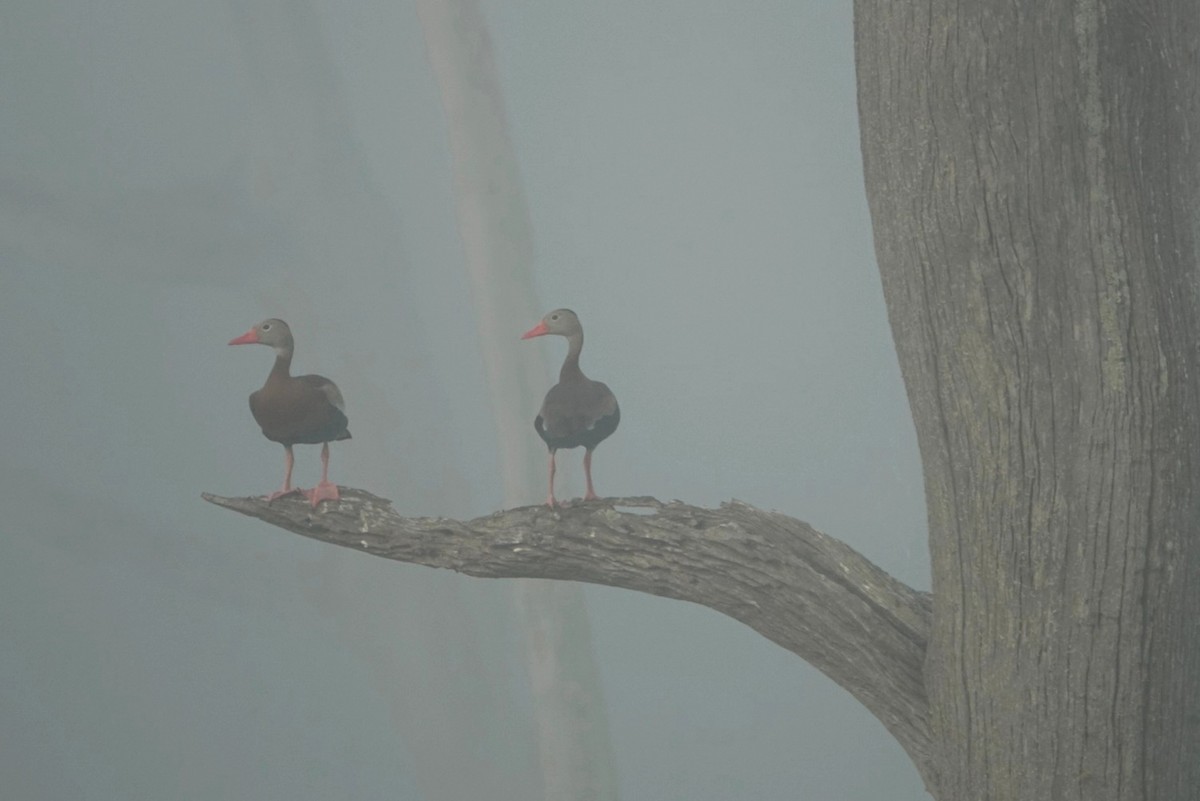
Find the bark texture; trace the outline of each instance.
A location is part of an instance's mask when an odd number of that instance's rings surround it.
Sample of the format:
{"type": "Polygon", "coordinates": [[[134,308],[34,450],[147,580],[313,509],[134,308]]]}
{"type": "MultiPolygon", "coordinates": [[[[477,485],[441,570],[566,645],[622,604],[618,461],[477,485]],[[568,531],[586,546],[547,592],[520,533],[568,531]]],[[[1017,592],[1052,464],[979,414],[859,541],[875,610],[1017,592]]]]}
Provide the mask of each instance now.
{"type": "Polygon", "coordinates": [[[891,577],[850,547],[797,520],[734,501],[714,510],[645,498],[613,498],[551,510],[544,506],[519,507],[469,521],[400,516],[388,501],[358,490],[343,489],[341,502],[324,504],[315,514],[302,500],[282,499],[270,504],[260,498],[226,498],[206,494],[204,499],[296,533],[378,556],[490,578],[544,578],[604,584],[697,603],[731,616],[813,664],[859,699],[891,731],[921,769],[929,763],[930,743],[922,675],[930,612],[930,598],[891,577]]]}
{"type": "Polygon", "coordinates": [[[1192,801],[1200,788],[1200,380],[1197,286],[1198,21],[1195,2],[980,2],[856,0],[856,50],[865,177],[885,295],[924,462],[933,561],[934,617],[926,670],[936,762],[931,789],[937,798],[1006,801],[1192,801]]]}

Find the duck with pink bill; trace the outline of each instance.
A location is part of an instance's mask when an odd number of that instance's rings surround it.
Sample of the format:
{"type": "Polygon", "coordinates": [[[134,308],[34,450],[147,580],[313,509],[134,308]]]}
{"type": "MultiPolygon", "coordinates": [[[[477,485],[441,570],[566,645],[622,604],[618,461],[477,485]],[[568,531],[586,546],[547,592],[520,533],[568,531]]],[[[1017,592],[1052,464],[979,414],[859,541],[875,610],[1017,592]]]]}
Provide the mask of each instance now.
{"type": "Polygon", "coordinates": [[[266,497],[269,502],[292,493],[302,493],[314,508],[323,500],[338,500],[340,496],[337,485],[328,480],[329,442],[351,439],[343,397],[337,386],[329,379],[319,375],[291,376],[290,371],[294,348],[294,340],[289,327],[283,320],[272,318],[261,322],[242,335],[230,341],[229,345],[260,344],[273,348],[276,354],[274,364],[262,388],[249,395],[251,413],[267,439],[282,444],[285,450],[285,474],[282,488],[266,497]],[[319,484],[312,490],[301,490],[290,485],[294,461],[293,448],[294,444],[321,444],[322,476],[319,484]]]}
{"type": "Polygon", "coordinates": [[[585,501],[598,499],[593,487],[591,471],[592,451],[616,430],[621,417],[616,397],[604,383],[589,379],[580,369],[579,360],[584,338],[582,326],[576,314],[569,309],[558,309],[545,315],[540,323],[522,335],[522,339],[551,335],[563,336],[568,342],[568,351],[560,371],[559,382],[550,389],[534,422],[535,429],[549,449],[547,506],[555,507],[554,483],[556,450],[585,447],[583,463],[586,479],[585,501]]]}

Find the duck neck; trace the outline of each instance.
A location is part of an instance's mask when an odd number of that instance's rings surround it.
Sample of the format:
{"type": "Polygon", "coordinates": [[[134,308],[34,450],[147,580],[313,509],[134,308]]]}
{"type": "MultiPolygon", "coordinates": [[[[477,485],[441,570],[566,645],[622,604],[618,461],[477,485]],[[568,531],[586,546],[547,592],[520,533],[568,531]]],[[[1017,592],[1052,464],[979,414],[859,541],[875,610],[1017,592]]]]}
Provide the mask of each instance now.
{"type": "Polygon", "coordinates": [[[580,332],[567,337],[569,345],[568,352],[560,370],[560,381],[575,377],[583,377],[579,364],[580,353],[583,345],[583,334],[580,332]]]}
{"type": "Polygon", "coordinates": [[[268,383],[285,379],[290,378],[290,366],[293,354],[293,348],[290,346],[285,347],[281,346],[275,348],[276,358],[268,377],[268,383]]]}

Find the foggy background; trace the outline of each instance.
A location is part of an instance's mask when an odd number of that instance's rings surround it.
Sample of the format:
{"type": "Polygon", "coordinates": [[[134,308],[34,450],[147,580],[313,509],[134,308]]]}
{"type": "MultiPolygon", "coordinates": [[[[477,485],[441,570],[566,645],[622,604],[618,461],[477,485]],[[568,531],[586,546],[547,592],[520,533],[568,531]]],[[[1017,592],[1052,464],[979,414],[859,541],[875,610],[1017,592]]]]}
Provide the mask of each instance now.
{"type": "MultiPolygon", "coordinates": [[[[245,402],[270,369],[270,350],[224,345],[265,316],[283,316],[297,334],[295,373],[322,372],[342,387],[355,439],[332,446],[331,479],[390,497],[403,513],[476,517],[501,505],[495,439],[457,226],[445,121],[412,3],[259,0],[206,4],[136,0],[95,3],[10,1],[0,13],[0,407],[4,415],[0,491],[0,785],[5,799],[538,799],[536,752],[520,638],[503,585],[382,560],[306,540],[203,503],[199,493],[266,494],[281,482],[282,448],[262,438],[245,402]]],[[[741,3],[483,2],[534,227],[539,304],[575,308],[588,332],[582,367],[618,394],[622,428],[595,453],[596,490],[715,505],[732,497],[798,517],[850,544],[906,583],[929,586],[918,454],[874,264],[858,149],[850,4],[741,3]]],[[[857,701],[792,654],[710,609],[628,592],[588,586],[586,593],[622,799],[924,799],[908,758],[857,701]]],[[[558,369],[565,342],[516,338],[537,320],[514,319],[511,346],[558,369]]],[[[581,451],[560,459],[559,497],[582,495],[581,451]]],[[[296,479],[310,487],[319,475],[318,447],[298,446],[296,479]]]]}

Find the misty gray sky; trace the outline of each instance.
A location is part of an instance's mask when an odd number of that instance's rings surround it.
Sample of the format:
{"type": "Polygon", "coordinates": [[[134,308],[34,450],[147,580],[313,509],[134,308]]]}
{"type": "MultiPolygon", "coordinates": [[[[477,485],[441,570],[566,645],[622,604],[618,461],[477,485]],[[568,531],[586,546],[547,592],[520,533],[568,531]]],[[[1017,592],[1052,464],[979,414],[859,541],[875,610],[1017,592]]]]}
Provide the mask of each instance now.
{"type": "MultiPolygon", "coordinates": [[[[297,334],[296,370],[332,376],[345,393],[354,440],[333,446],[332,479],[384,495],[411,514],[483,515],[501,503],[496,448],[457,226],[444,118],[412,3],[85,3],[9,2],[0,31],[0,351],[5,523],[0,549],[0,777],[11,799],[379,799],[528,798],[536,786],[528,694],[516,632],[502,586],[326,547],[203,504],[198,493],[258,494],[278,486],[283,454],[259,434],[245,403],[269,370],[270,351],[224,345],[264,316],[285,317],[297,334]]],[[[574,307],[588,331],[582,367],[615,390],[622,407],[621,429],[595,453],[594,472],[600,494],[647,494],[711,506],[733,497],[801,518],[849,543],[905,582],[928,587],[920,465],[874,262],[858,152],[850,4],[484,2],[533,224],[540,307],[574,307]]],[[[853,698],[793,655],[710,609],[592,586],[587,597],[623,799],[916,799],[926,797],[904,753],[853,698]]],[[[557,367],[564,343],[516,339],[537,320],[511,320],[512,346],[557,367]]],[[[297,479],[306,486],[318,477],[317,447],[297,448],[297,479]]],[[[583,492],[574,451],[559,479],[562,498],[583,492]]]]}

